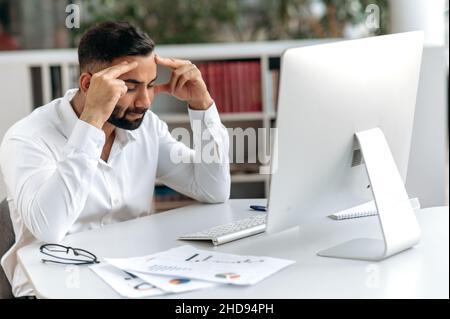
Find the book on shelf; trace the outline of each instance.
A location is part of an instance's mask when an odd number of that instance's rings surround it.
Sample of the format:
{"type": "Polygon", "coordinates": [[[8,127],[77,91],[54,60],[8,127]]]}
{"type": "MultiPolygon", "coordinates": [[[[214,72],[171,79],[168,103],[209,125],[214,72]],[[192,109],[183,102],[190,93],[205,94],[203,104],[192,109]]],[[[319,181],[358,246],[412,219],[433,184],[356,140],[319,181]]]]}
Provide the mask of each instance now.
{"type": "Polygon", "coordinates": [[[244,60],[242,61],[223,61],[202,62],[197,64],[213,99],[214,99],[220,113],[257,112],[262,112],[261,66],[260,60],[244,60]]]}

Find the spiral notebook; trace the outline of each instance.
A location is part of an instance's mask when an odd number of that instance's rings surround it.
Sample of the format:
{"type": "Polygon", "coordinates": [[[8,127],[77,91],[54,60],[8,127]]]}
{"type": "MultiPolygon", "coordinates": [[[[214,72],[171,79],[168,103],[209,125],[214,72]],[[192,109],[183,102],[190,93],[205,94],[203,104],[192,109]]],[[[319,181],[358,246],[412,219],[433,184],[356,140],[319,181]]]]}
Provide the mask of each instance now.
{"type": "MultiPolygon", "coordinates": [[[[371,216],[378,215],[374,201],[371,201],[364,204],[345,210],[338,212],[328,216],[329,217],[335,220],[341,220],[355,218],[371,216]]],[[[409,200],[413,209],[413,210],[420,209],[420,203],[418,198],[413,198],[409,200]]]]}

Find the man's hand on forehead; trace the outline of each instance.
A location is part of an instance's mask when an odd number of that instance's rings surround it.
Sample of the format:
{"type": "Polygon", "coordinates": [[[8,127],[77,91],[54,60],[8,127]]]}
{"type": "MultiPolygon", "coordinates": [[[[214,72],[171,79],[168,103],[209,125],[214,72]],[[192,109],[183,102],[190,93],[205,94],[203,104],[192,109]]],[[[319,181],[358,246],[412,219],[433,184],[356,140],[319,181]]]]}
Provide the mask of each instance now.
{"type": "Polygon", "coordinates": [[[199,70],[191,61],[171,58],[165,58],[155,55],[155,60],[156,64],[167,67],[172,70],[171,78],[168,83],[155,86],[155,93],[167,93],[172,95],[181,100],[188,102],[191,108],[201,110],[205,110],[214,103],[208,91],[205,83],[199,70]]]}
{"type": "Polygon", "coordinates": [[[91,77],[89,87],[86,96],[86,100],[83,111],[79,118],[101,129],[108,119],[113,111],[118,101],[128,90],[123,80],[117,79],[122,75],[136,68],[138,64],[135,61],[131,62],[126,61],[112,66],[95,73],[91,77]]]}

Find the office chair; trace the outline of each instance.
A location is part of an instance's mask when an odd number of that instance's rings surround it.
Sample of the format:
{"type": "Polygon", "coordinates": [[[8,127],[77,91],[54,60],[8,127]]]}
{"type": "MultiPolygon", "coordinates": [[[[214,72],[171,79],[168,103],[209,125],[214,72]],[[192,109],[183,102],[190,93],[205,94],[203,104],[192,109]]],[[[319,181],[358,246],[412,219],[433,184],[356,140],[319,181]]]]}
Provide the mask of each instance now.
{"type": "MultiPolygon", "coordinates": [[[[0,204],[0,258],[4,255],[15,242],[15,236],[9,210],[8,203],[5,198],[0,204]]],[[[11,286],[1,266],[0,268],[0,299],[8,299],[13,298],[11,286]]]]}

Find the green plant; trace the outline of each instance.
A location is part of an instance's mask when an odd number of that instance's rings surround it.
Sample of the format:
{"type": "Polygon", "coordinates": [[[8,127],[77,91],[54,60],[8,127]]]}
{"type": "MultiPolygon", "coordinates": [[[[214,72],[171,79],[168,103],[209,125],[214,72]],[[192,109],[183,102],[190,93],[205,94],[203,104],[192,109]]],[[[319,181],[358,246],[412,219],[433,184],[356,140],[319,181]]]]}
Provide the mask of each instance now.
{"type": "Polygon", "coordinates": [[[72,45],[76,45],[80,36],[88,27],[94,23],[106,20],[125,20],[133,23],[147,31],[158,44],[202,43],[207,42],[242,41],[336,37],[343,37],[346,24],[357,25],[363,23],[366,16],[365,7],[369,4],[377,4],[381,10],[381,28],[377,33],[385,33],[387,26],[387,0],[207,0],[94,0],[81,0],[81,28],[72,30],[72,45]],[[314,6],[324,8],[322,15],[318,15],[313,12],[314,6]]]}

